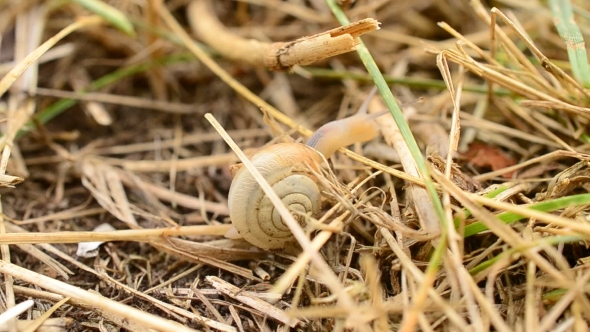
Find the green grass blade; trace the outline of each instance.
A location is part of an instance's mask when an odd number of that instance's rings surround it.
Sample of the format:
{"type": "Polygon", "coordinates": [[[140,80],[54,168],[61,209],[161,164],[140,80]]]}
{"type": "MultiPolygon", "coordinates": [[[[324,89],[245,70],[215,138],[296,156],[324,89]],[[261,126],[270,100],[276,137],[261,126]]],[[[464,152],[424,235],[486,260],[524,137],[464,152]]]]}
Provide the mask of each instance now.
{"type": "Polygon", "coordinates": [[[572,6],[569,0],[550,0],[548,1],[553,17],[553,21],[560,36],[566,44],[569,58],[574,76],[584,87],[590,87],[590,65],[589,65],[583,37],[581,32],[574,19],[572,6]]]}
{"type": "Polygon", "coordinates": [[[574,243],[585,239],[581,236],[560,236],[552,236],[544,238],[538,241],[532,242],[522,247],[518,248],[511,248],[505,251],[500,254],[482,262],[469,270],[469,274],[473,275],[477,274],[487,269],[500,260],[504,258],[508,255],[512,255],[517,252],[521,252],[542,244],[549,245],[556,245],[562,243],[574,243]]]}
{"type": "Polygon", "coordinates": [[[135,36],[135,32],[132,24],[128,18],[126,17],[124,13],[100,0],[73,0],[77,3],[88,10],[100,16],[117,28],[122,31],[131,36],[135,36]]]}
{"type": "MultiPolygon", "coordinates": [[[[484,197],[492,199],[494,198],[511,187],[505,185],[501,185],[496,188],[485,194],[484,197]]],[[[471,211],[467,209],[464,209],[461,214],[461,218],[462,218],[466,219],[471,216],[471,211]]],[[[454,221],[455,227],[456,229],[458,226],[460,221],[459,217],[455,217],[453,221],[454,221]]]]}
{"type": "MultiPolygon", "coordinates": [[[[358,81],[368,82],[373,81],[372,77],[367,74],[343,70],[334,70],[325,68],[311,67],[304,67],[302,69],[314,77],[333,79],[350,79],[358,81]]],[[[383,77],[388,84],[397,84],[419,89],[430,89],[434,88],[444,90],[448,89],[443,80],[421,78],[405,77],[396,77],[384,74],[383,77]]],[[[486,85],[465,85],[463,88],[464,91],[474,92],[484,94],[488,93],[488,89],[486,85]]],[[[508,96],[512,94],[504,89],[496,89],[493,93],[500,96],[508,96]]]]}
{"type": "MultiPolygon", "coordinates": [[[[545,212],[550,212],[573,206],[577,206],[590,204],[590,194],[580,194],[578,195],[568,196],[546,201],[545,201],[528,206],[528,209],[545,212]]],[[[488,229],[483,223],[478,221],[465,227],[465,232],[464,237],[467,237],[478,234],[488,229]]],[[[497,215],[498,219],[506,224],[510,224],[523,219],[527,217],[511,212],[504,212],[497,215]]]]}
{"type": "MultiPolygon", "coordinates": [[[[433,204],[434,208],[440,227],[440,237],[428,265],[425,275],[425,280],[433,280],[442,262],[443,256],[447,247],[447,222],[441,202],[431,178],[430,172],[419,148],[410,130],[401,110],[383,76],[369,51],[360,38],[358,38],[359,42],[357,52],[367,70],[371,76],[392,116],[395,121],[402,136],[406,143],[422,177],[425,183],[426,189],[433,204]]],[[[335,0],[326,0],[332,12],[342,26],[350,23],[348,19],[340,7],[335,0]]],[[[426,285],[422,285],[421,291],[424,291],[426,285]]]]}
{"type": "MultiPolygon", "coordinates": [[[[442,205],[430,175],[430,172],[419,148],[415,140],[399,106],[377,65],[369,51],[360,38],[358,38],[359,42],[357,52],[367,70],[371,76],[392,116],[395,121],[402,136],[405,141],[416,164],[425,182],[426,188],[432,201],[437,216],[441,225],[441,230],[444,235],[446,228],[446,220],[442,205]]],[[[341,25],[346,25],[350,23],[345,14],[335,0],[326,0],[332,12],[341,25]]]]}

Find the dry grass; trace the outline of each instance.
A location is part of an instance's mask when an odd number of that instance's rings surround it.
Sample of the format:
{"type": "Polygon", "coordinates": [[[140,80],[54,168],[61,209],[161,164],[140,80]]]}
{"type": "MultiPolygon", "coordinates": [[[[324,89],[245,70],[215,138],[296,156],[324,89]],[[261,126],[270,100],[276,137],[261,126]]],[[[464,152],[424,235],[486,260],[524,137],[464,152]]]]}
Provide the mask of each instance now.
{"type": "MultiPolygon", "coordinates": [[[[227,196],[231,180],[230,166],[247,157],[269,143],[305,141],[312,129],[365,108],[376,114],[392,104],[386,95],[365,100],[373,86],[364,66],[368,55],[355,37],[366,30],[343,35],[326,1],[210,1],[210,11],[194,10],[208,1],[107,1],[79,0],[70,2],[8,1],[0,4],[0,151],[0,281],[0,331],[198,331],[587,331],[590,320],[588,240],[590,236],[587,208],[590,204],[590,136],[585,132],[590,118],[590,92],[584,39],[590,38],[590,8],[587,1],[497,1],[494,9],[476,0],[436,1],[341,0],[345,15],[352,21],[381,22],[380,28],[361,37],[403,107],[403,115],[426,160],[442,209],[438,210],[424,186],[429,186],[403,127],[383,115],[378,120],[382,136],[369,143],[340,150],[316,176],[323,191],[322,212],[303,229],[281,201],[268,194],[300,244],[269,253],[231,235],[227,196]],[[283,56],[311,35],[342,37],[348,50],[359,49],[364,61],[355,53],[305,50],[315,62],[308,67],[283,63],[283,56]],[[240,49],[254,40],[257,46],[284,45],[273,53],[273,68],[290,68],[290,72],[275,72],[253,65],[251,59],[267,56],[240,49]],[[96,251],[77,256],[77,242],[104,242],[96,251]],[[114,231],[93,231],[101,224],[109,224],[114,231]],[[221,34],[206,31],[210,21],[221,34]]],[[[306,55],[295,63],[310,64],[306,55]]],[[[266,191],[266,179],[257,179],[266,191]]]]}

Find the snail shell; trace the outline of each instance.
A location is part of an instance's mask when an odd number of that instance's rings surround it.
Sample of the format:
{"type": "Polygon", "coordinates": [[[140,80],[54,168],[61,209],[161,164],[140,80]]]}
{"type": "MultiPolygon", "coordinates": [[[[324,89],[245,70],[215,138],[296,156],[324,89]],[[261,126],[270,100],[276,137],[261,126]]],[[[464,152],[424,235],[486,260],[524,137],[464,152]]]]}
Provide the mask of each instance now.
{"type": "MultiPolygon", "coordinates": [[[[252,156],[251,161],[261,174],[267,181],[304,228],[306,215],[316,216],[320,208],[321,198],[317,180],[309,170],[310,166],[316,173],[324,157],[329,159],[337,149],[358,142],[366,142],[377,136],[380,130],[374,120],[385,113],[369,114],[361,109],[357,114],[347,118],[330,122],[319,128],[310,138],[306,145],[295,143],[285,143],[268,146],[252,156]]],[[[243,166],[235,174],[228,196],[230,217],[235,229],[247,241],[261,249],[283,249],[287,243],[295,241],[293,235],[249,171],[243,166]]],[[[235,237],[235,231],[225,235],[235,237]]]]}
{"type": "MultiPolygon", "coordinates": [[[[291,211],[296,211],[293,215],[298,222],[305,228],[305,214],[317,215],[320,209],[321,201],[320,191],[315,178],[307,169],[306,164],[317,172],[322,161],[320,154],[312,148],[302,144],[294,143],[282,143],[266,147],[252,156],[251,161],[277,194],[291,211]]],[[[267,249],[279,249],[284,247],[287,243],[294,242],[294,238],[290,230],[251,174],[246,168],[242,167],[236,174],[233,180],[229,191],[228,200],[231,221],[236,229],[245,240],[260,248],[267,249]]]]}

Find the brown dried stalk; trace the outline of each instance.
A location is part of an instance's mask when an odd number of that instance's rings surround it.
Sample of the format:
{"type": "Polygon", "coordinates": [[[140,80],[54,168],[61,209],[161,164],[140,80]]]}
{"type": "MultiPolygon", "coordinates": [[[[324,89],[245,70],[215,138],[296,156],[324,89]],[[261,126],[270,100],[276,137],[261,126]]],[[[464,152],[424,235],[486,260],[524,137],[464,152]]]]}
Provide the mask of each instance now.
{"type": "Polygon", "coordinates": [[[208,0],[196,0],[188,5],[187,9],[189,22],[193,31],[198,38],[219,52],[226,58],[245,62],[257,66],[261,66],[271,70],[287,70],[296,65],[306,65],[341,54],[354,51],[359,43],[358,36],[379,29],[379,22],[371,18],[365,19],[318,34],[298,39],[294,41],[269,43],[251,39],[245,39],[230,32],[219,21],[213,12],[208,0]]]}

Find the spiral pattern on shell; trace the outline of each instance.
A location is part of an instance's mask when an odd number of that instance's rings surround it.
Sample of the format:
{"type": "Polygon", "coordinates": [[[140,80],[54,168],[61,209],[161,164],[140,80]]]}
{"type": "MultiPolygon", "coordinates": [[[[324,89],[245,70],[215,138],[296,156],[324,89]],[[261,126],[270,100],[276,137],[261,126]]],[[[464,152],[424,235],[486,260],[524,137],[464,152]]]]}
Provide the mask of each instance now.
{"type": "MultiPolygon", "coordinates": [[[[302,144],[292,143],[282,143],[267,147],[252,156],[251,161],[293,214],[296,220],[305,228],[305,219],[303,215],[310,213],[315,216],[319,212],[321,200],[320,191],[315,178],[308,172],[302,171],[307,163],[317,171],[322,160],[318,152],[311,148],[302,144]]],[[[294,241],[293,235],[259,185],[246,168],[242,167],[235,176],[232,182],[228,197],[228,202],[232,224],[244,239],[258,247],[266,249],[281,249],[288,243],[294,241]]]]}

